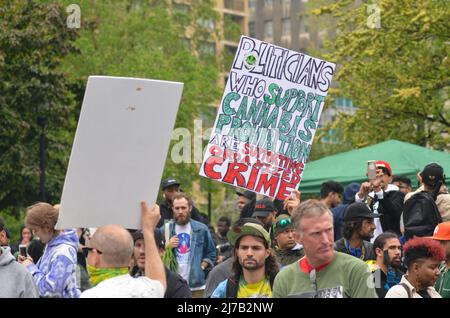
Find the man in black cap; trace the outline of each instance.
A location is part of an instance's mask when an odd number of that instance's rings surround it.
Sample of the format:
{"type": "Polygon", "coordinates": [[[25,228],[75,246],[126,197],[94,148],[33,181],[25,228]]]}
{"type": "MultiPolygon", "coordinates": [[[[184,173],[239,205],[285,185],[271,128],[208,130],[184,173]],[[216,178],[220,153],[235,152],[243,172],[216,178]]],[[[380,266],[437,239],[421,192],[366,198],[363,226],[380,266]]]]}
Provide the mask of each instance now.
{"type": "Polygon", "coordinates": [[[274,236],[273,238],[272,224],[275,222],[276,216],[278,212],[275,206],[271,200],[266,198],[256,201],[255,206],[254,213],[253,211],[252,217],[258,219],[264,224],[264,228],[268,231],[273,242],[274,236]]]}
{"type": "MultiPolygon", "coordinates": [[[[246,212],[243,211],[245,206],[254,204],[256,200],[256,193],[253,192],[248,190],[244,191],[240,190],[236,190],[236,194],[238,195],[237,206],[237,208],[240,214],[240,218],[249,217],[251,217],[251,213],[250,215],[242,215],[246,212]]],[[[250,212],[253,210],[251,209],[247,209],[245,210],[250,212]]]]}
{"type": "MultiPolygon", "coordinates": [[[[173,219],[172,199],[175,194],[183,191],[180,189],[181,183],[174,178],[168,178],[170,179],[163,180],[161,184],[161,188],[163,192],[163,196],[165,199],[160,205],[161,218],[157,226],[160,227],[164,224],[164,220],[169,220],[173,219]]],[[[191,218],[202,223],[207,224],[197,208],[193,205],[191,213],[191,218]]]]}
{"type": "MultiPolygon", "coordinates": [[[[164,295],[164,298],[191,298],[192,294],[188,284],[179,274],[171,271],[165,265],[165,271],[167,283],[167,288],[164,295]]],[[[133,254],[134,266],[131,271],[131,276],[136,277],[145,276],[145,243],[143,234],[140,229],[132,234],[134,245],[134,252],[133,254]]],[[[165,240],[162,233],[159,230],[155,229],[154,233],[156,244],[158,248],[160,256],[162,256],[165,250],[165,240]]]]}
{"type": "Polygon", "coordinates": [[[377,260],[373,250],[373,246],[370,242],[371,238],[373,237],[376,226],[373,219],[379,217],[380,215],[371,211],[365,203],[360,202],[350,204],[345,210],[344,215],[343,238],[335,242],[335,250],[344,253],[357,257],[364,261],[373,260],[377,260]]]}
{"type": "Polygon", "coordinates": [[[436,163],[430,163],[424,167],[423,171],[418,174],[418,177],[423,185],[414,192],[408,193],[405,197],[405,204],[413,196],[418,193],[422,192],[426,192],[432,194],[434,191],[436,195],[435,202],[439,211],[444,222],[450,221],[450,195],[445,185],[445,176],[444,172],[443,167],[436,163]]]}

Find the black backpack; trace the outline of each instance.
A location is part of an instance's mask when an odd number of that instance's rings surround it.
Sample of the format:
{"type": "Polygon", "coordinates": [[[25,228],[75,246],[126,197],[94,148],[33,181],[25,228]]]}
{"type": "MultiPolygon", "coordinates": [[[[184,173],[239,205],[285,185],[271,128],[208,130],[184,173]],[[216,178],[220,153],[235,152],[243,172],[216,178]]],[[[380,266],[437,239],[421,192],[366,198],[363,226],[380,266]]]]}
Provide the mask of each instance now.
{"type": "Polygon", "coordinates": [[[442,223],[442,219],[435,201],[435,197],[434,193],[420,192],[415,194],[405,202],[403,217],[405,232],[405,237],[407,241],[415,236],[421,237],[426,236],[432,236],[435,228],[440,223],[442,223]]]}

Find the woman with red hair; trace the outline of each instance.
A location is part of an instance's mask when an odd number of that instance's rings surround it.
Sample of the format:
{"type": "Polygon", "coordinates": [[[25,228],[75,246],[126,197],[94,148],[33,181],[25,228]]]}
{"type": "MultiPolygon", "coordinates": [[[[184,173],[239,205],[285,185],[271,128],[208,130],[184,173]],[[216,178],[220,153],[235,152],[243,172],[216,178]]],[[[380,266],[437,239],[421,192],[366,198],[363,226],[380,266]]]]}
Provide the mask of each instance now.
{"type": "Polygon", "coordinates": [[[442,298],[433,287],[440,274],[439,267],[440,263],[445,259],[445,255],[443,247],[437,242],[429,238],[421,237],[417,237],[408,241],[404,247],[404,263],[407,268],[407,274],[403,276],[399,284],[390,288],[385,297],[386,298],[442,298]]]}

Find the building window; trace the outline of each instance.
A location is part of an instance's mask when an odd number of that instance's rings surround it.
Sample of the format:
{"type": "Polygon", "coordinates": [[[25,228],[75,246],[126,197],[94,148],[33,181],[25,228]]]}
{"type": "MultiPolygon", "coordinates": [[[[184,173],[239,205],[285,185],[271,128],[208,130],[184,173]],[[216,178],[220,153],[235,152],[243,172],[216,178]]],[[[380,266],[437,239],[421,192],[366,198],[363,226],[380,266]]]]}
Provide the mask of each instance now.
{"type": "Polygon", "coordinates": [[[202,27],[206,29],[214,29],[214,20],[210,19],[198,19],[198,24],[202,27]]]}
{"type": "Polygon", "coordinates": [[[211,42],[201,42],[199,46],[199,51],[201,55],[215,55],[216,51],[216,48],[215,43],[211,42]]]}
{"type": "Polygon", "coordinates": [[[308,22],[306,17],[301,17],[300,22],[300,33],[308,33],[308,22]]]}
{"type": "Polygon", "coordinates": [[[283,13],[289,13],[291,4],[291,0],[282,0],[282,7],[283,13]]]}
{"type": "Polygon", "coordinates": [[[273,4],[273,0],[264,0],[264,7],[268,8],[272,8],[273,4]]]}
{"type": "Polygon", "coordinates": [[[289,19],[283,19],[282,22],[282,36],[289,36],[290,38],[291,32],[291,20],[289,19]]]}
{"type": "Polygon", "coordinates": [[[249,7],[251,11],[253,8],[253,11],[256,7],[256,1],[258,0],[249,0],[249,7]]]}
{"type": "Polygon", "coordinates": [[[272,38],[273,36],[273,21],[265,21],[264,24],[264,37],[267,38],[272,38]]]}
{"type": "Polygon", "coordinates": [[[255,22],[250,22],[249,25],[249,35],[252,37],[256,37],[256,27],[255,22]]]}
{"type": "Polygon", "coordinates": [[[189,14],[190,10],[190,6],[186,4],[182,3],[173,3],[173,8],[174,12],[178,13],[189,14]]]}

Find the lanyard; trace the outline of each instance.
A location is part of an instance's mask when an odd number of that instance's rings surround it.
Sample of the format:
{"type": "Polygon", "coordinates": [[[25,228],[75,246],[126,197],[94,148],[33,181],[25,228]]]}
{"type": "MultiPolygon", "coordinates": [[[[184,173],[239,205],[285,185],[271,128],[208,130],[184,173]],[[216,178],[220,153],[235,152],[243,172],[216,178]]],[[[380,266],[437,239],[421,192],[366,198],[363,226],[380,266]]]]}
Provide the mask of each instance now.
{"type": "Polygon", "coordinates": [[[365,249],[363,244],[361,248],[354,248],[350,247],[350,246],[347,240],[345,238],[344,240],[345,246],[350,255],[360,258],[362,260],[364,260],[365,254],[365,249]],[[362,253],[359,255],[357,254],[362,253]],[[358,251],[360,250],[361,252],[358,251]]]}

